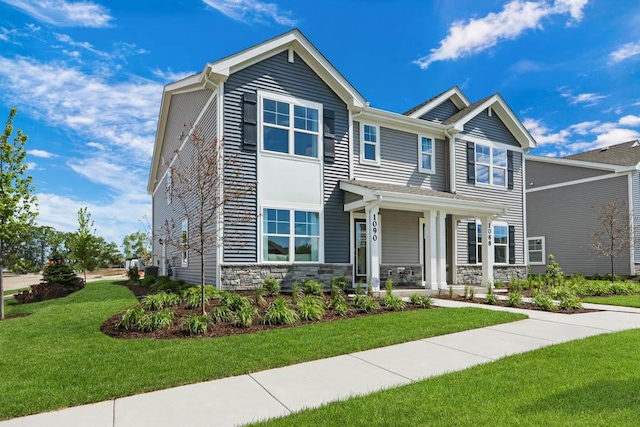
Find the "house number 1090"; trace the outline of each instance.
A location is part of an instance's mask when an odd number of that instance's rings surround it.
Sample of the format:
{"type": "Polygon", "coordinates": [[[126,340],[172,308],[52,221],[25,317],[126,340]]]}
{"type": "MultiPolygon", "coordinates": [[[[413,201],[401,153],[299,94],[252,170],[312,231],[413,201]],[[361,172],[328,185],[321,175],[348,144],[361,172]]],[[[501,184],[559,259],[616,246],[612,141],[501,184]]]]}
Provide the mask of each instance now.
{"type": "Polygon", "coordinates": [[[378,215],[374,214],[372,216],[372,224],[371,222],[372,230],[372,241],[374,241],[374,242],[378,240],[378,225],[377,216],[378,215]]]}

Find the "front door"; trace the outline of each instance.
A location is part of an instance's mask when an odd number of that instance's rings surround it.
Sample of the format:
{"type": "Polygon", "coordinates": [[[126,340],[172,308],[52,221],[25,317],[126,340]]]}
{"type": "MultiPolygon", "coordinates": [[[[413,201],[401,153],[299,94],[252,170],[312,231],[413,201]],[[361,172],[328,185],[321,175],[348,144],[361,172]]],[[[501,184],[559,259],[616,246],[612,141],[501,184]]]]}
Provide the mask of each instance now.
{"type": "Polygon", "coordinates": [[[367,235],[366,220],[362,219],[356,219],[354,228],[355,232],[355,240],[354,238],[355,246],[355,278],[356,282],[363,280],[366,284],[367,276],[367,235]]]}

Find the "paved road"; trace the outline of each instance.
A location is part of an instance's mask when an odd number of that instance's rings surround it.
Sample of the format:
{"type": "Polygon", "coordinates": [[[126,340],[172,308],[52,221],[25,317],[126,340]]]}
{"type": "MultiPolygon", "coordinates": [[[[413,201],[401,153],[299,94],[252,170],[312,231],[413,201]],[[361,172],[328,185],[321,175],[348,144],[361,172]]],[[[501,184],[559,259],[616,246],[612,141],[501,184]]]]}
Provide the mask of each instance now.
{"type": "MultiPolygon", "coordinates": [[[[42,277],[41,274],[26,274],[22,275],[12,275],[3,277],[3,286],[4,290],[11,290],[23,288],[39,283],[42,277]]],[[[117,279],[121,279],[126,277],[124,274],[115,276],[106,276],[95,274],[87,274],[87,282],[98,280],[101,280],[107,278],[116,280],[117,279]]]]}

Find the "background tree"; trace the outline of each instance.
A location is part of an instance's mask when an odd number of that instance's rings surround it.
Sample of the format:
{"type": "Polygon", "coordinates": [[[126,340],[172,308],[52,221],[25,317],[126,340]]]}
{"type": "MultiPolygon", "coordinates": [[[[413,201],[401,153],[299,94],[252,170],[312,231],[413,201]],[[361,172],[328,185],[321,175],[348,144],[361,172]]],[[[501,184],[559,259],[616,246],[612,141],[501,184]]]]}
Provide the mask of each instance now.
{"type": "MultiPolygon", "coordinates": [[[[205,288],[206,280],[205,257],[216,246],[220,251],[221,243],[219,238],[221,217],[224,206],[233,203],[240,203],[247,195],[251,194],[255,186],[249,185],[233,189],[223,185],[225,179],[234,182],[239,181],[243,173],[242,166],[236,155],[228,155],[223,159],[223,142],[214,137],[208,140],[197,125],[189,135],[188,143],[180,150],[175,151],[176,160],[171,170],[172,181],[171,188],[168,188],[172,202],[173,213],[172,218],[182,218],[187,220],[188,230],[182,231],[182,221],[178,224],[174,221],[165,221],[157,235],[181,253],[187,254],[190,250],[197,253],[200,269],[201,294],[202,298],[201,313],[206,315],[205,300],[205,288]]],[[[243,218],[242,221],[248,221],[252,218],[243,218]]]]}
{"type": "Polygon", "coordinates": [[[96,259],[99,249],[97,239],[93,233],[95,233],[94,225],[87,207],[78,210],[78,218],[79,226],[76,232],[69,236],[67,242],[72,258],[75,262],[83,271],[84,279],[86,283],[86,271],[94,269],[96,265],[96,259]]]}
{"type": "Polygon", "coordinates": [[[611,281],[614,282],[614,260],[617,255],[624,253],[628,253],[633,242],[631,217],[626,201],[611,200],[602,204],[599,208],[593,208],[596,216],[599,227],[598,229],[590,232],[590,244],[595,253],[601,256],[609,257],[610,261],[610,265],[611,281]]]}
{"type": "Polygon", "coordinates": [[[148,233],[142,231],[138,231],[125,236],[123,240],[123,244],[125,256],[125,258],[147,258],[150,251],[150,246],[151,240],[148,233]]]}
{"type": "Polygon", "coordinates": [[[28,137],[18,130],[16,136],[11,140],[13,132],[13,121],[18,110],[11,108],[4,132],[0,136],[0,320],[4,319],[4,314],[3,283],[2,271],[4,266],[4,252],[5,242],[10,242],[26,228],[32,224],[34,219],[37,214],[34,210],[37,204],[36,198],[31,195],[33,190],[32,177],[26,174],[27,166],[24,161],[26,156],[25,145],[28,137]]]}

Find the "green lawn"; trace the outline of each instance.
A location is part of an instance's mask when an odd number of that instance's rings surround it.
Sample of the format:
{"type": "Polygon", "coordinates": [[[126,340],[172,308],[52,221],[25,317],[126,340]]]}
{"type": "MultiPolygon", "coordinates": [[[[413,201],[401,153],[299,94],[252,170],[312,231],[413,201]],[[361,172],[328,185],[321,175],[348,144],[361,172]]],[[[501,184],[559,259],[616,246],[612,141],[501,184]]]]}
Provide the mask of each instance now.
{"type": "Polygon", "coordinates": [[[30,288],[31,287],[27,287],[23,288],[15,289],[11,290],[7,290],[3,291],[3,295],[5,295],[16,294],[25,290],[29,290],[30,288]]]}
{"type": "Polygon", "coordinates": [[[7,313],[30,312],[30,316],[0,322],[0,360],[3,368],[0,377],[0,419],[4,419],[190,383],[241,374],[438,335],[522,319],[526,316],[474,308],[421,310],[395,313],[215,339],[135,340],[117,340],[104,335],[99,330],[101,324],[111,315],[135,304],[136,300],[127,288],[104,281],[87,284],[85,289],[62,299],[26,305],[7,304],[7,313]]]}
{"type": "Polygon", "coordinates": [[[638,350],[640,330],[636,329],[553,346],[520,355],[512,356],[495,362],[378,393],[331,404],[315,410],[309,410],[258,425],[267,426],[416,426],[637,426],[640,412],[640,354],[638,350]]]}
{"type": "Polygon", "coordinates": [[[640,295],[625,295],[602,297],[586,297],[581,300],[584,302],[598,304],[613,305],[620,306],[633,307],[640,308],[640,295]]]}

